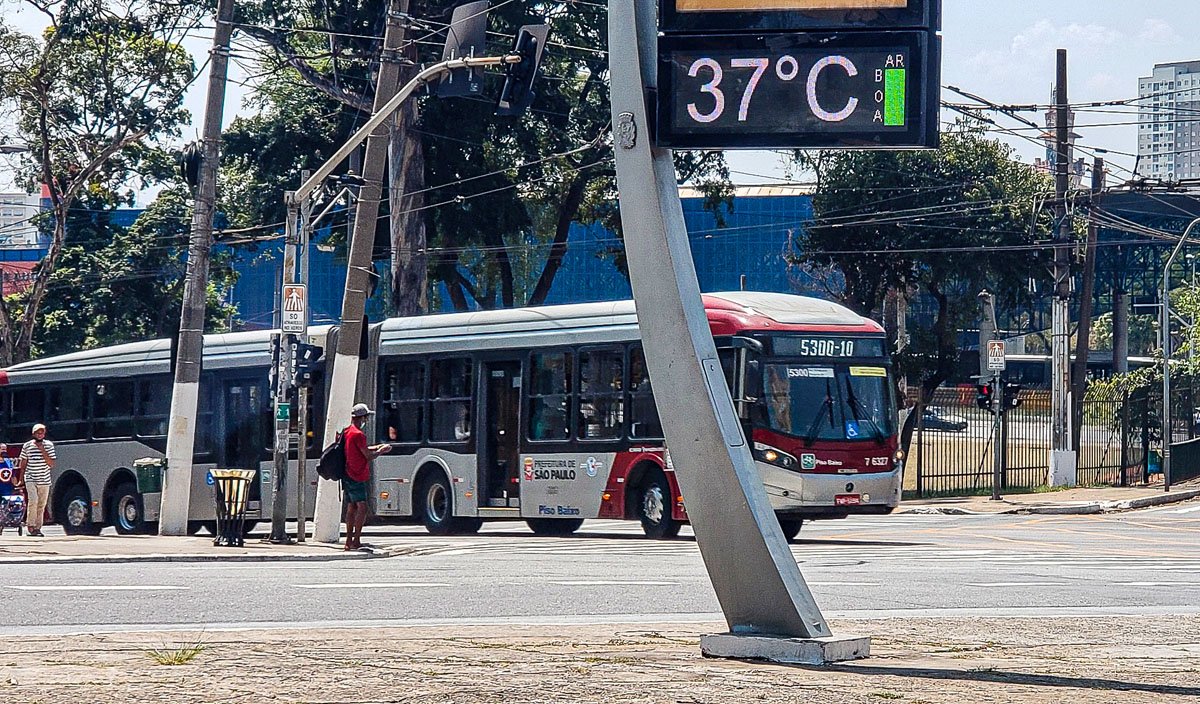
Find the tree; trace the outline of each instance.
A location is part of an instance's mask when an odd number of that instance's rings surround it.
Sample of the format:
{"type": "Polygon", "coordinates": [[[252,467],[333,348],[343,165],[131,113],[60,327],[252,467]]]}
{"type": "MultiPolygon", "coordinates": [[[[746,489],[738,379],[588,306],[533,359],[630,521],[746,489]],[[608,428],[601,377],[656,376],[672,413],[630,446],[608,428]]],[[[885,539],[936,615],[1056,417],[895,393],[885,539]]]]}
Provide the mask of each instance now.
{"type": "MultiPolygon", "coordinates": [[[[68,227],[71,235],[48,285],[37,330],[34,353],[55,354],[135,340],[167,337],[177,332],[185,277],[191,207],[191,194],[180,185],[161,192],[129,229],[112,225],[108,211],[73,213],[68,227]]],[[[224,301],[234,279],[229,253],[213,255],[208,293],[206,330],[226,330],[233,308],[224,301]]]]}
{"type": "MultiPolygon", "coordinates": [[[[390,291],[393,312],[404,315],[423,311],[427,274],[444,284],[454,308],[535,305],[545,302],[565,255],[572,222],[616,222],[607,77],[607,14],[603,8],[564,3],[537,6],[544,17],[530,17],[520,5],[501,3],[489,15],[490,54],[507,50],[519,25],[544,19],[552,23],[551,42],[543,56],[543,75],[536,87],[538,96],[530,113],[517,119],[494,116],[494,99],[501,76],[487,73],[481,97],[412,100],[395,121],[389,165],[390,291]]],[[[247,32],[262,43],[263,84],[276,100],[278,85],[306,86],[309,97],[332,113],[369,111],[374,87],[368,71],[378,53],[387,2],[345,2],[303,2],[282,10],[276,3],[246,6],[247,32]],[[295,31],[305,26],[327,28],[336,33],[295,31]]],[[[409,1],[413,21],[405,57],[421,63],[440,59],[442,30],[458,0],[409,1]]],[[[680,177],[712,191],[714,203],[728,195],[728,175],[720,153],[680,155],[680,177]]]]}
{"type": "Polygon", "coordinates": [[[960,330],[974,328],[978,320],[977,292],[986,287],[994,293],[999,314],[1028,305],[1028,279],[1046,279],[1051,252],[1037,244],[1050,232],[1049,214],[1039,204],[1053,191],[1048,178],[1014,159],[1011,148],[988,137],[974,124],[962,122],[943,135],[940,149],[925,151],[850,151],[797,154],[797,164],[812,170],[817,178],[813,222],[798,235],[794,262],[812,271],[827,283],[830,294],[861,315],[879,315],[890,292],[929,303],[931,325],[910,325],[911,344],[899,360],[904,370],[918,376],[927,394],[952,375],[958,355],[960,330]]]}
{"type": "Polygon", "coordinates": [[[31,188],[41,184],[49,194],[49,248],[37,267],[31,285],[19,295],[0,302],[0,363],[7,365],[30,357],[42,305],[70,236],[69,224],[79,203],[96,209],[133,199],[127,183],[132,175],[160,176],[166,160],[158,144],[175,135],[188,118],[181,99],[196,72],[189,56],[179,43],[198,22],[192,10],[176,5],[135,0],[114,3],[102,0],[27,1],[49,18],[50,26],[39,38],[21,34],[0,21],[0,100],[15,111],[19,136],[32,150],[26,161],[25,183],[31,188]]]}

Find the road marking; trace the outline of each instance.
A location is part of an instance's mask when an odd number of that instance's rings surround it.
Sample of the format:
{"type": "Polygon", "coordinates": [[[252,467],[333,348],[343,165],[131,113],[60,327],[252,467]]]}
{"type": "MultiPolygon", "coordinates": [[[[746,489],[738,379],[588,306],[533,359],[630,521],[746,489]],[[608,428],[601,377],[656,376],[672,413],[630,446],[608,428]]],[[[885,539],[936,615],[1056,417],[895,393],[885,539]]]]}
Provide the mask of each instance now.
{"type": "Polygon", "coordinates": [[[831,587],[835,586],[842,587],[877,587],[881,585],[878,583],[853,582],[837,581],[809,581],[806,583],[810,586],[822,586],[831,587]]]}
{"type": "Polygon", "coordinates": [[[980,587],[1022,587],[1045,586],[1066,586],[1067,582],[1031,581],[1029,582],[975,582],[965,583],[965,586],[980,587]]]}
{"type": "Polygon", "coordinates": [[[10,585],[6,588],[24,591],[153,591],[176,590],[187,590],[191,587],[183,586],[155,585],[27,585],[10,585]]]}
{"type": "Polygon", "coordinates": [[[1181,514],[1185,514],[1200,511],[1200,506],[1193,506],[1187,508],[1177,509],[1172,513],[1181,514]]]}
{"type": "Polygon", "coordinates": [[[563,586],[680,586],[679,582],[657,581],[621,580],[572,580],[568,581],[550,581],[551,584],[563,586]]]}
{"type": "Polygon", "coordinates": [[[1130,582],[1113,582],[1114,585],[1149,587],[1195,587],[1200,586],[1200,582],[1169,582],[1134,581],[1130,582]]]}
{"type": "Polygon", "coordinates": [[[408,582],[385,582],[383,583],[329,583],[307,584],[292,584],[293,587],[305,589],[359,589],[382,588],[411,588],[434,587],[451,587],[450,583],[408,582]]]}

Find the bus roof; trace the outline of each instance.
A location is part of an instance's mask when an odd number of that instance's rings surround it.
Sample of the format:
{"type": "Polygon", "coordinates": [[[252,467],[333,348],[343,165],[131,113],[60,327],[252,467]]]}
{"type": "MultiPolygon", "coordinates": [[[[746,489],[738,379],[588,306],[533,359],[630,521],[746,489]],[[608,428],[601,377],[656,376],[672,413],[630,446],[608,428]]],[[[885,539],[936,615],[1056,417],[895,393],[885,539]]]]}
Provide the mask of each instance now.
{"type": "MultiPolygon", "coordinates": [[[[110,346],[27,361],[0,371],[0,384],[37,383],[100,377],[121,377],[170,373],[170,339],[157,339],[110,346]]],[[[214,369],[270,365],[271,357],[269,341],[274,330],[260,330],[245,332],[208,334],[204,336],[204,369],[214,369]]],[[[306,337],[323,339],[331,326],[313,326],[306,337]]]]}
{"type": "MultiPolygon", "coordinates": [[[[387,319],[378,325],[380,354],[451,352],[476,350],[481,347],[544,347],[575,344],[598,344],[638,340],[637,317],[632,300],[602,302],[452,313],[387,319]]],[[[747,330],[761,330],[860,333],[881,333],[882,329],[878,324],[830,301],[787,294],[739,291],[704,294],[703,300],[714,335],[728,335],[747,330]]]]}

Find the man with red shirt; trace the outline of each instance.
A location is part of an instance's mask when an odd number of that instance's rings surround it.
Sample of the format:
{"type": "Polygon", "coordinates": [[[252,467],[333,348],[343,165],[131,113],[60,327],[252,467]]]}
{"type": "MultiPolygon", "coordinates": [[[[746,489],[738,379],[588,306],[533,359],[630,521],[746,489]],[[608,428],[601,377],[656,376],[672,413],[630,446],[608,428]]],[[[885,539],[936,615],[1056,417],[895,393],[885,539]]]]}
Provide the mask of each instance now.
{"type": "Polygon", "coordinates": [[[351,424],[344,432],[346,471],[346,476],[342,481],[342,488],[348,503],[346,519],[347,527],[347,537],[344,550],[354,550],[361,547],[361,535],[368,509],[367,503],[371,473],[371,462],[375,457],[390,452],[391,447],[387,442],[368,447],[366,436],[362,428],[374,412],[366,404],[358,403],[351,410],[351,424]]]}

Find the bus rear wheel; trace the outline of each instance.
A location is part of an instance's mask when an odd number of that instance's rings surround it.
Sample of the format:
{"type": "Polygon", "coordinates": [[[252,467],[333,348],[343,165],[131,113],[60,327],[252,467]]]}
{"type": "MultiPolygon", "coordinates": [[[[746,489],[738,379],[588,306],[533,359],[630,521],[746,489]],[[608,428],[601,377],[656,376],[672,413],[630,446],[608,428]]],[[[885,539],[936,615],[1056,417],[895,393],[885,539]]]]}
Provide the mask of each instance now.
{"type": "Polygon", "coordinates": [[[564,537],[569,536],[576,532],[583,525],[583,519],[529,518],[526,522],[535,535],[544,536],[564,537]]]}
{"type": "Polygon", "coordinates": [[[111,498],[109,514],[113,525],[120,535],[143,534],[153,532],[153,525],[145,520],[144,504],[141,495],[137,491],[136,485],[131,482],[125,482],[118,485],[111,498]]]}
{"type": "Polygon", "coordinates": [[[783,534],[788,542],[792,542],[796,538],[800,531],[803,523],[803,519],[787,519],[780,517],[779,522],[783,534]]]}
{"type": "Polygon", "coordinates": [[[636,495],[636,510],[646,536],[653,539],[669,539],[677,536],[682,524],[673,518],[670,486],[664,474],[657,472],[647,478],[640,487],[636,495]]]}
{"type": "Polygon", "coordinates": [[[102,529],[102,525],[93,521],[90,496],[86,487],[78,483],[70,486],[64,492],[60,500],[55,513],[66,534],[71,535],[98,535],[102,529]]]}

